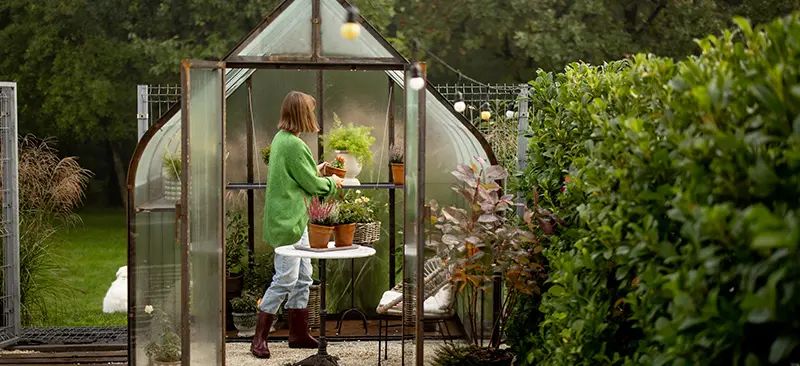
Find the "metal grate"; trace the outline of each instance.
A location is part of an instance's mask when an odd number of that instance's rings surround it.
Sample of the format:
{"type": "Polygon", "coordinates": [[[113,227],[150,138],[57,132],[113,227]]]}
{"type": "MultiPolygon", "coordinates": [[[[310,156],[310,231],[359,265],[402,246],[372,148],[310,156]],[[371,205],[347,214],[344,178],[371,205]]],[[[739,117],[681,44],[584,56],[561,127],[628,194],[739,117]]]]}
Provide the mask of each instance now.
{"type": "Polygon", "coordinates": [[[25,328],[17,344],[20,345],[59,345],[82,344],[115,344],[126,345],[128,342],[128,331],[126,326],[116,326],[112,327],[57,327],[25,328]]]}
{"type": "Polygon", "coordinates": [[[435,87],[451,104],[457,102],[457,93],[461,92],[467,109],[462,114],[475,125],[488,141],[500,165],[512,171],[517,169],[519,164],[519,152],[518,143],[520,135],[520,125],[527,126],[527,101],[523,101],[528,95],[530,86],[524,84],[490,84],[486,85],[468,84],[444,84],[435,87]],[[490,118],[486,120],[481,119],[481,113],[485,110],[490,112],[490,118]],[[513,113],[510,119],[506,115],[510,106],[513,113]]]}
{"type": "Polygon", "coordinates": [[[0,348],[15,343],[21,331],[20,304],[19,241],[17,144],[17,115],[16,84],[0,82],[0,242],[2,246],[0,253],[0,348]]]}

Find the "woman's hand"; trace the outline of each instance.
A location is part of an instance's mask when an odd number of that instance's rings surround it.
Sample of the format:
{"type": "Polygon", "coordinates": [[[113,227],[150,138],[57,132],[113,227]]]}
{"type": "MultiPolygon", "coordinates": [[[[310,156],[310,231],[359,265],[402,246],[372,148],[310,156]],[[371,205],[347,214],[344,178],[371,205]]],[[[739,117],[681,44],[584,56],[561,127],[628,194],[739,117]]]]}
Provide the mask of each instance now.
{"type": "Polygon", "coordinates": [[[318,175],[321,176],[323,176],[323,169],[330,164],[328,162],[324,162],[318,165],[317,166],[318,175]]]}
{"type": "Polygon", "coordinates": [[[339,177],[336,175],[332,175],[331,178],[333,179],[335,184],[336,184],[337,188],[341,189],[343,185],[344,179],[339,177]]]}

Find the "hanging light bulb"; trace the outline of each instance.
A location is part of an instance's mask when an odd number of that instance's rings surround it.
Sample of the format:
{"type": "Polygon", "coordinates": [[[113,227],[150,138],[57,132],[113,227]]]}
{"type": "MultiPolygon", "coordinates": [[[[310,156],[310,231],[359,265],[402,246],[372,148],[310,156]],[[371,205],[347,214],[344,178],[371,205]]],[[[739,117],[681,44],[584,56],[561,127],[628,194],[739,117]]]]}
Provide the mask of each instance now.
{"type": "Polygon", "coordinates": [[[350,6],[347,11],[346,22],[341,26],[340,31],[341,36],[346,39],[351,40],[355,39],[359,37],[361,30],[361,26],[357,23],[358,17],[358,9],[354,6],[350,6]]]}
{"type": "Polygon", "coordinates": [[[515,106],[514,102],[510,102],[512,103],[509,103],[508,108],[505,114],[506,118],[510,119],[514,117],[514,112],[515,114],[514,107],[515,106]]]}
{"type": "Polygon", "coordinates": [[[418,90],[422,89],[425,85],[425,81],[422,75],[422,71],[420,66],[418,63],[414,63],[410,70],[411,78],[409,81],[409,87],[414,90],[418,90]]]}
{"type": "Polygon", "coordinates": [[[461,113],[465,111],[466,107],[466,105],[464,101],[463,93],[459,91],[457,91],[456,98],[456,102],[454,103],[454,107],[455,111],[461,113]]]}
{"type": "Polygon", "coordinates": [[[482,120],[486,121],[490,119],[491,117],[491,112],[489,111],[489,107],[490,107],[488,102],[484,102],[482,106],[481,107],[481,111],[480,115],[482,119],[482,120]]]}

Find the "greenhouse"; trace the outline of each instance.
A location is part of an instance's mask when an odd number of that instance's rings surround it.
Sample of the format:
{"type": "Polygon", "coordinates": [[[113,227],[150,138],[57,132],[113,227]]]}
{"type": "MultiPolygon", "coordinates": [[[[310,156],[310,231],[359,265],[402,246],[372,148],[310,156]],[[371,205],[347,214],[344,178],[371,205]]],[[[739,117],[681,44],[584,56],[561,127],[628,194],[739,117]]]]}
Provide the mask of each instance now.
{"type": "MultiPolygon", "coordinates": [[[[226,339],[232,330],[231,293],[263,293],[263,284],[254,282],[260,268],[269,268],[260,258],[269,257],[272,249],[262,241],[269,145],[277,130],[278,111],[286,94],[296,90],[314,96],[320,133],[302,136],[319,162],[332,161],[343,155],[322,143],[337,129],[359,127],[371,136],[366,157],[344,161],[348,172],[340,195],[371,203],[376,212],[371,238],[360,242],[369,255],[340,260],[319,259],[314,269],[321,300],[311,300],[322,320],[317,320],[324,337],[326,312],[341,320],[349,313],[364,322],[363,339],[390,338],[391,314],[404,326],[392,329],[393,339],[402,340],[402,353],[384,355],[395,362],[420,365],[426,336],[429,299],[448,303],[436,315],[439,335],[451,319],[458,319],[458,306],[441,261],[424,250],[427,203],[455,204],[464,199],[450,188],[456,182],[450,171],[477,158],[494,163],[495,157],[482,135],[431,86],[424,82],[424,65],[410,63],[343,0],[286,0],[221,61],[182,61],[181,100],[144,134],[132,158],[128,179],[129,363],[149,366],[151,351],[169,340],[180,343],[180,362],[185,365],[225,364],[226,339]],[[356,23],[355,39],[343,37],[341,28],[344,23],[356,23]],[[378,335],[367,327],[367,320],[379,319],[378,335]],[[391,168],[404,162],[403,174],[391,168]]],[[[486,298],[485,314],[492,314],[491,299],[486,298]]]]}

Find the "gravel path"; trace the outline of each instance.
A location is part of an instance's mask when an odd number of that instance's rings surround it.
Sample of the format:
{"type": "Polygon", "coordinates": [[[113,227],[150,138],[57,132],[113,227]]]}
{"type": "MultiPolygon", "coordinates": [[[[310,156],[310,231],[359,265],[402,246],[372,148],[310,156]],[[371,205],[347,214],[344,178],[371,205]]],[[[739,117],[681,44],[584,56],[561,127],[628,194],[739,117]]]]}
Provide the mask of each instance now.
{"type": "MultiPolygon", "coordinates": [[[[289,349],[286,342],[271,342],[269,346],[272,356],[269,360],[257,359],[249,353],[249,343],[230,343],[226,345],[227,354],[226,365],[245,366],[255,365],[264,366],[283,366],[289,363],[296,362],[316,353],[316,350],[305,350],[289,349]]],[[[377,365],[378,353],[378,342],[359,342],[346,342],[328,343],[329,354],[339,357],[339,366],[354,366],[377,365]]],[[[392,366],[401,365],[401,342],[389,342],[388,360],[383,361],[382,365],[392,366]]],[[[437,341],[425,341],[425,364],[429,364],[433,358],[434,352],[443,342],[437,341]]],[[[414,346],[410,342],[406,345],[414,346]]]]}

